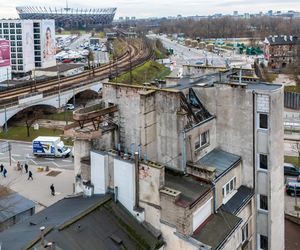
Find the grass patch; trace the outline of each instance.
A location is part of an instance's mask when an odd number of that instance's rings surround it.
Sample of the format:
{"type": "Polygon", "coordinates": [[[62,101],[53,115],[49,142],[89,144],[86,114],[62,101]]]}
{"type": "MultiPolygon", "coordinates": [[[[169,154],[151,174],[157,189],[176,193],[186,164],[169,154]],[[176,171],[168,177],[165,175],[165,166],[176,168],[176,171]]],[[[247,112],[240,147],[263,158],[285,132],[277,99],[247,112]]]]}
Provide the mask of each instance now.
{"type": "Polygon", "coordinates": [[[298,167],[299,168],[300,168],[300,164],[297,156],[284,156],[284,162],[293,164],[294,165],[298,167]]]}
{"type": "MultiPolygon", "coordinates": [[[[155,79],[163,79],[168,75],[170,74],[170,70],[164,66],[154,61],[150,60],[132,71],[132,83],[135,84],[141,84],[145,82],[149,82],[155,79]]],[[[130,72],[128,72],[118,77],[115,81],[128,84],[130,83],[130,72]]]]}
{"type": "Polygon", "coordinates": [[[284,87],[284,91],[289,92],[295,92],[300,93],[300,85],[299,84],[295,86],[286,86],[284,87]]]}
{"type": "MultiPolygon", "coordinates": [[[[0,133],[0,139],[27,141],[31,142],[34,139],[39,136],[59,136],[63,135],[63,131],[61,130],[55,129],[41,128],[40,126],[39,130],[35,130],[32,128],[30,128],[30,135],[28,138],[27,134],[27,130],[25,126],[23,127],[20,126],[16,127],[9,127],[8,131],[7,133],[3,132],[0,133]]],[[[67,138],[61,137],[65,144],[66,145],[73,145],[73,142],[71,138],[67,138]]]]}
{"type": "Polygon", "coordinates": [[[276,80],[276,79],[278,76],[278,75],[274,73],[267,72],[265,73],[266,81],[271,83],[276,80]]]}
{"type": "Polygon", "coordinates": [[[45,116],[45,119],[53,120],[58,121],[73,121],[73,111],[67,110],[66,112],[56,113],[48,115],[45,116]]]}

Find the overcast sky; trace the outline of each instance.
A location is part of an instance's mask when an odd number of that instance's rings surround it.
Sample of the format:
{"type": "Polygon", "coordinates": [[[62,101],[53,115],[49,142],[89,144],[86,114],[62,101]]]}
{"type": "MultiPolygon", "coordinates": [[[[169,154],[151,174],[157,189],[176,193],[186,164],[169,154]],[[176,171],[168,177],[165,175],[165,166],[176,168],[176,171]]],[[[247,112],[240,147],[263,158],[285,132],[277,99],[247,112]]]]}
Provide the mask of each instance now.
{"type": "MultiPolygon", "coordinates": [[[[170,16],[175,16],[179,14],[184,16],[195,15],[210,15],[216,13],[232,14],[235,9],[241,13],[257,13],[261,11],[265,12],[271,9],[284,11],[291,10],[300,11],[300,0],[250,0],[175,0],[101,0],[69,0],[69,7],[78,8],[91,8],[114,7],[118,8],[116,15],[116,17],[123,16],[149,17],[170,16]]],[[[62,7],[66,7],[66,0],[0,0],[0,18],[14,18],[18,17],[15,8],[17,6],[41,6],[62,7]]]]}

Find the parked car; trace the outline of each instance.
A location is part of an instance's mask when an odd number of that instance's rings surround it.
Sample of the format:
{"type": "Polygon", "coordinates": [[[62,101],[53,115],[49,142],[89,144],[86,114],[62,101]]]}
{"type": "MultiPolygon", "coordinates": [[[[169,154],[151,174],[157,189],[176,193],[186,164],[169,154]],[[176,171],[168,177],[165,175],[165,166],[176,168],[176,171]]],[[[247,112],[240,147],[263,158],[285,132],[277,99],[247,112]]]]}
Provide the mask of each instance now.
{"type": "Polygon", "coordinates": [[[295,194],[298,196],[300,196],[300,183],[298,182],[290,182],[286,184],[286,193],[291,196],[295,196],[295,194]]]}
{"type": "Polygon", "coordinates": [[[299,176],[300,174],[300,170],[292,164],[288,163],[284,163],[284,175],[286,175],[299,176]]]}
{"type": "Polygon", "coordinates": [[[74,108],[75,108],[73,104],[66,104],[65,107],[66,110],[74,110],[74,108]]]}

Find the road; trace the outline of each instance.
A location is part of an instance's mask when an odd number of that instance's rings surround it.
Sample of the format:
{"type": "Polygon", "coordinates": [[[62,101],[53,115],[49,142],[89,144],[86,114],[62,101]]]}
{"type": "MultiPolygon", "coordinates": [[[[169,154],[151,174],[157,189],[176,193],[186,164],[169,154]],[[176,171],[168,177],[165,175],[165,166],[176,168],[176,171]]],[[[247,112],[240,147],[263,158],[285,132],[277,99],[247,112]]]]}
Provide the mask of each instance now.
{"type": "Polygon", "coordinates": [[[180,44],[175,41],[171,41],[171,40],[164,36],[160,36],[152,35],[151,38],[158,38],[162,41],[163,45],[167,48],[173,48],[174,52],[174,56],[171,59],[176,62],[177,67],[181,67],[184,64],[195,64],[196,62],[200,62],[205,63],[207,59],[209,65],[224,67],[228,64],[232,66],[237,66],[238,68],[241,64],[244,67],[250,67],[253,62],[253,58],[248,56],[244,55],[235,54],[235,52],[228,51],[219,55],[214,53],[199,49],[191,48],[185,46],[180,44]]]}
{"type": "MultiPolygon", "coordinates": [[[[31,143],[11,142],[12,151],[11,152],[11,156],[12,166],[16,166],[17,162],[23,163],[27,162],[29,166],[48,166],[51,168],[58,168],[62,169],[73,170],[74,169],[73,158],[71,157],[65,159],[59,158],[50,158],[36,157],[32,155],[32,148],[31,143]]],[[[7,152],[5,153],[0,153],[0,163],[4,163],[4,167],[9,165],[9,153],[7,152]]]]}
{"type": "Polygon", "coordinates": [[[298,225],[294,223],[287,220],[285,220],[285,249],[288,250],[299,250],[300,248],[300,225],[298,225]]]}

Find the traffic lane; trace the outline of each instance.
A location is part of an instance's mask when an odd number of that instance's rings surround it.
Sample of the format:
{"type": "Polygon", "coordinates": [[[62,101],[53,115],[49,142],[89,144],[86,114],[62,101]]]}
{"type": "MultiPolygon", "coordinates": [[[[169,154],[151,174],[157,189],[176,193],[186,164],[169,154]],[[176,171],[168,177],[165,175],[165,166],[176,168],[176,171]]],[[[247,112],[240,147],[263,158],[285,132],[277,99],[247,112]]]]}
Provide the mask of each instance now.
{"type": "MultiPolygon", "coordinates": [[[[63,158],[38,157],[34,156],[32,153],[32,147],[31,143],[15,142],[10,142],[11,146],[11,162],[13,166],[17,166],[16,165],[19,160],[21,164],[25,164],[26,161],[29,165],[42,166],[46,166],[65,169],[70,169],[70,170],[74,169],[74,161],[73,157],[63,158]]],[[[10,161],[9,152],[1,152],[0,155],[0,162],[2,163],[6,163],[8,166],[10,161]]]]}
{"type": "Polygon", "coordinates": [[[285,249],[290,250],[299,250],[300,248],[300,225],[297,224],[293,222],[289,221],[285,219],[285,249]]]}

